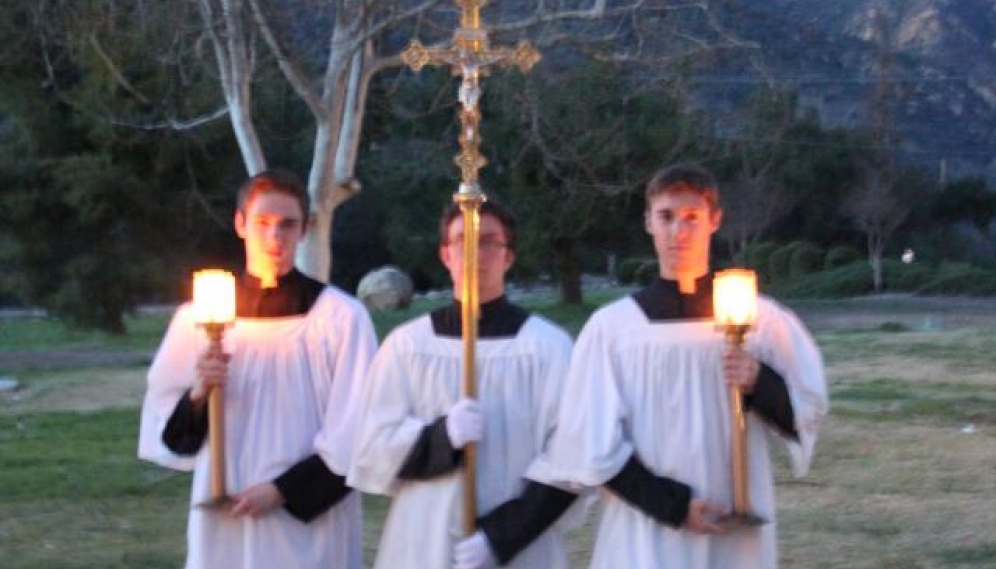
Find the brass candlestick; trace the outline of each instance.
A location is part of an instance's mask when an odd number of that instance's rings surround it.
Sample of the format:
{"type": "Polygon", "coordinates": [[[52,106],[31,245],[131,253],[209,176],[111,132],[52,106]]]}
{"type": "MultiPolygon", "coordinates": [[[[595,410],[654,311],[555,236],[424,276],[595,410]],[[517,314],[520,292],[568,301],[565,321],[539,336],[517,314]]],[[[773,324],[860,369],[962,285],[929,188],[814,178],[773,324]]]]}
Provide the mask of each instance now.
{"type": "MultiPolygon", "coordinates": [[[[223,342],[225,331],[235,320],[235,285],[234,276],[226,271],[209,269],[196,272],[194,276],[194,297],[193,302],[195,317],[198,326],[204,329],[209,340],[209,350],[218,353],[223,352],[223,342]]],[[[197,505],[198,507],[217,508],[227,507],[231,502],[226,486],[226,464],[224,419],[224,390],[217,386],[212,386],[208,394],[208,438],[210,465],[210,499],[197,505]]]]}
{"type": "MultiPolygon", "coordinates": [[[[209,501],[199,505],[218,508],[227,506],[231,501],[226,488],[226,467],[224,401],[224,389],[218,386],[213,386],[210,390],[208,396],[208,441],[210,457],[210,484],[211,496],[209,501]]],[[[223,351],[222,344],[227,323],[206,323],[201,325],[204,329],[210,341],[210,350],[223,351]]]]}
{"type": "MultiPolygon", "coordinates": [[[[723,332],[729,345],[742,348],[747,332],[752,328],[756,313],[756,301],[757,295],[756,276],[751,270],[731,269],[717,273],[714,282],[714,313],[717,329],[723,332]]],[[[746,436],[747,424],[743,403],[743,395],[739,386],[733,385],[728,388],[731,414],[731,472],[733,491],[733,511],[721,521],[729,528],[757,527],[768,522],[752,511],[749,494],[748,457],[746,436]]]]}

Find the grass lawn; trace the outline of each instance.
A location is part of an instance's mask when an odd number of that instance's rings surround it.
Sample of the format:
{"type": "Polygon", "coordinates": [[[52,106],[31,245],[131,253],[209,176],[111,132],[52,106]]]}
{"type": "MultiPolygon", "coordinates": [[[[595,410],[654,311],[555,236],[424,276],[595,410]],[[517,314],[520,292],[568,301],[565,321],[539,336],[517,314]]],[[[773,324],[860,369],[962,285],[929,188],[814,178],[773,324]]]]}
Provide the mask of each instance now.
{"type": "MultiPolygon", "coordinates": [[[[785,455],[776,452],[780,555],[785,568],[909,569],[996,569],[996,319],[987,326],[910,332],[888,326],[820,332],[817,337],[827,361],[832,410],[823,428],[811,474],[801,481],[790,478],[785,455]]],[[[144,386],[144,365],[130,361],[84,366],[16,366],[18,354],[72,350],[153,351],[166,324],[166,317],[144,317],[133,321],[134,334],[121,338],[70,331],[44,319],[0,322],[0,375],[15,375],[25,386],[13,395],[0,396],[0,566],[7,568],[169,568],[182,567],[189,475],[174,473],[135,459],[139,405],[144,386]]],[[[592,307],[564,307],[543,303],[531,306],[576,333],[592,307]]],[[[367,496],[365,520],[367,559],[375,546],[386,505],[385,500],[367,496]]],[[[571,534],[572,558],[584,568],[590,547],[591,521],[571,534]]],[[[434,304],[423,303],[405,312],[375,316],[380,333],[434,304]]]]}

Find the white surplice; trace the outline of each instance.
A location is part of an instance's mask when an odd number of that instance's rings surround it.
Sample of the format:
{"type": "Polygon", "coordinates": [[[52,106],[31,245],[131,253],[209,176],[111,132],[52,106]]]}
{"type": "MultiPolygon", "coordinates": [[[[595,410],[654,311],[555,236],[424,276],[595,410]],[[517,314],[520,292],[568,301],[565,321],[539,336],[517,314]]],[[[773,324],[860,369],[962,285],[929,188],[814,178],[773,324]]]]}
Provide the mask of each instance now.
{"type": "MultiPolygon", "coordinates": [[[[282,318],[240,319],[227,332],[224,345],[231,356],[225,394],[226,481],[229,494],[275,479],[298,461],[317,453],[331,471],[344,477],[348,471],[357,418],[359,389],[376,348],[376,337],[367,312],[356,300],[333,287],[326,287],[307,314],[282,318]]],[[[322,515],[306,524],[292,517],[281,507],[262,517],[231,517],[222,512],[192,506],[189,517],[187,569],[230,568],[259,569],[292,568],[359,569],[361,565],[361,523],[360,498],[354,491],[322,515]]],[[[148,373],[148,389],[142,409],[139,457],[170,468],[194,471],[190,505],[202,503],[210,497],[210,461],[207,443],[196,456],[184,457],[172,453],[162,442],[162,432],[180,397],[194,384],[196,359],[207,346],[203,331],[196,328],[190,304],[179,307],[148,373]]]]}
{"type": "MultiPolygon", "coordinates": [[[[462,482],[459,470],[430,480],[402,480],[396,477],[423,429],[448,411],[460,397],[463,349],[462,339],[441,337],[435,334],[428,314],[397,328],[386,340],[376,356],[366,386],[365,411],[348,482],[357,489],[393,496],[375,562],[375,569],[450,569],[454,543],[461,538],[462,482]]],[[[477,515],[483,514],[520,493],[525,483],[524,476],[555,428],[562,383],[570,357],[571,343],[569,335],[540,317],[531,314],[514,338],[488,338],[477,341],[477,390],[485,425],[483,439],[477,446],[477,515]]],[[[567,561],[560,533],[555,525],[517,555],[507,567],[522,569],[564,569],[567,561]]]]}
{"type": "MultiPolygon", "coordinates": [[[[564,403],[548,461],[537,465],[532,474],[540,482],[599,487],[615,476],[634,452],[654,474],[671,478],[691,486],[692,496],[732,507],[730,401],[722,370],[724,339],[711,320],[693,319],[650,322],[632,297],[618,300],[596,312],[579,335],[564,390],[564,403]]],[[[599,569],[772,569],[777,566],[774,493],[768,442],[778,431],[749,411],[747,441],[749,461],[749,491],[754,511],[772,522],[760,528],[716,536],[704,536],[660,524],[606,489],[601,492],[603,508],[590,567],[599,569]]],[[[756,328],[747,335],[746,350],[784,377],[792,404],[799,441],[782,438],[787,444],[795,476],[803,476],[809,468],[820,423],[828,407],[822,358],[810,335],[792,313],[768,298],[760,298],[756,328]]]]}

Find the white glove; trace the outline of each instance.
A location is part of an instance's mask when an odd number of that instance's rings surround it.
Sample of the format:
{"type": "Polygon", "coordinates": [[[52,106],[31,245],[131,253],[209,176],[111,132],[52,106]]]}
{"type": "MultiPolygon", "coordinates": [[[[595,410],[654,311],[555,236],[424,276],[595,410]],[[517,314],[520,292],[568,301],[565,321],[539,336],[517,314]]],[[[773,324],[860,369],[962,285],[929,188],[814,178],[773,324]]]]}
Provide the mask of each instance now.
{"type": "Polygon", "coordinates": [[[446,431],[452,445],[455,449],[463,448],[467,443],[481,440],[483,433],[483,422],[479,403],[475,400],[463,397],[450,410],[446,418],[446,431]]]}
{"type": "Polygon", "coordinates": [[[497,566],[497,561],[492,552],[490,544],[485,534],[480,531],[476,531],[471,537],[463,539],[456,544],[454,548],[454,569],[490,569],[497,566]]]}

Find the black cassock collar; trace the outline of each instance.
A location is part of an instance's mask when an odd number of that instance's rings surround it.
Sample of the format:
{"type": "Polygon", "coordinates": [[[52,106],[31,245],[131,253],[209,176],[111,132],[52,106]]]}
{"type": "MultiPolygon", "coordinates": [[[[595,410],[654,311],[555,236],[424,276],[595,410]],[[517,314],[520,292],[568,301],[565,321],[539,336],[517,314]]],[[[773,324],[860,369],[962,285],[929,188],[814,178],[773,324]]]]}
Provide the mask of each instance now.
{"type": "Polygon", "coordinates": [[[658,277],[644,288],[633,293],[633,298],[650,322],[687,319],[711,319],[713,315],[712,293],[713,273],[710,272],[696,280],[696,291],[692,294],[682,294],[679,289],[678,282],[658,277]]]}
{"type": "MultiPolygon", "coordinates": [[[[529,316],[528,311],[511,303],[503,296],[480,305],[480,318],[478,324],[478,338],[503,338],[516,336],[529,316]]],[[[450,337],[462,337],[462,307],[459,301],[455,300],[452,304],[437,309],[430,313],[434,333],[439,336],[450,337]]]]}
{"type": "Polygon", "coordinates": [[[260,279],[247,273],[242,273],[236,281],[236,313],[239,318],[270,318],[294,316],[307,313],[311,308],[324,288],[325,284],[306,276],[294,268],[286,274],[278,278],[276,287],[262,289],[260,279]]]}

